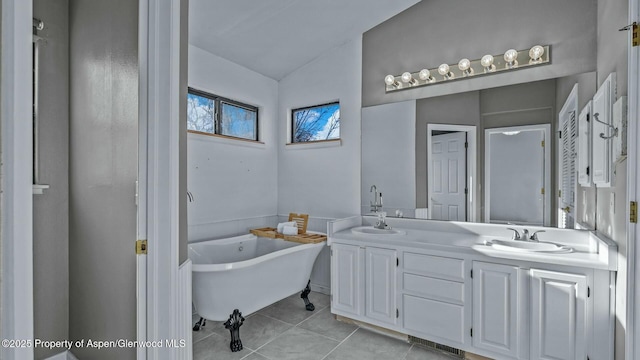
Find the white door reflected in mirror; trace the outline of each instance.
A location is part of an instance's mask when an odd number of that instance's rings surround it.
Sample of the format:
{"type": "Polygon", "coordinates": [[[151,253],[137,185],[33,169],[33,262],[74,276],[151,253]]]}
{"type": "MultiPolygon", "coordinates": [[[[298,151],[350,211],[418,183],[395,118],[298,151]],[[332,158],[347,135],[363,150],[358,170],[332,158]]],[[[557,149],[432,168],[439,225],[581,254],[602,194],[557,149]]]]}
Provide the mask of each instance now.
{"type": "Polygon", "coordinates": [[[431,167],[433,171],[431,172],[433,188],[432,188],[430,201],[431,213],[431,219],[440,220],[467,221],[466,210],[466,150],[465,145],[467,136],[466,132],[461,132],[452,132],[432,133],[431,167]]]}

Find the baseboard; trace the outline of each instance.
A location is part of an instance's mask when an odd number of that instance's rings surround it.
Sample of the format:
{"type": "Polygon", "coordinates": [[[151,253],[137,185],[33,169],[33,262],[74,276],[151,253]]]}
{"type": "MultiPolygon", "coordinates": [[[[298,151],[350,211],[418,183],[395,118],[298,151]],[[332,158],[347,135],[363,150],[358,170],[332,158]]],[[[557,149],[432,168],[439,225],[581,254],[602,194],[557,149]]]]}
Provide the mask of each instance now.
{"type": "Polygon", "coordinates": [[[65,351],[52,356],[45,359],[46,360],[78,360],[78,358],[73,355],[70,351],[65,351]]]}
{"type": "Polygon", "coordinates": [[[321,293],[327,295],[331,295],[331,291],[330,287],[321,285],[318,285],[311,282],[310,287],[313,292],[316,292],[321,293]]]}

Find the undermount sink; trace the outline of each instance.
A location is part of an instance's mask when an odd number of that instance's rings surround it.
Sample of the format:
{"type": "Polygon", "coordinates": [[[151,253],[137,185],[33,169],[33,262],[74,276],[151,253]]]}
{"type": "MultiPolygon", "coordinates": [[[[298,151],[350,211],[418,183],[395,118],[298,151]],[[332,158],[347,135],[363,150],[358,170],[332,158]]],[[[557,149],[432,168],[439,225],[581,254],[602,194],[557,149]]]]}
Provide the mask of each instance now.
{"type": "Polygon", "coordinates": [[[521,252],[532,252],[555,253],[568,253],[574,250],[570,247],[548,242],[517,241],[515,240],[500,240],[494,239],[486,244],[489,245],[495,249],[499,250],[521,252]]]}
{"type": "Polygon", "coordinates": [[[406,231],[402,230],[392,229],[381,229],[375,228],[371,226],[360,226],[362,227],[351,228],[351,232],[355,234],[381,235],[406,235],[406,231]]]}

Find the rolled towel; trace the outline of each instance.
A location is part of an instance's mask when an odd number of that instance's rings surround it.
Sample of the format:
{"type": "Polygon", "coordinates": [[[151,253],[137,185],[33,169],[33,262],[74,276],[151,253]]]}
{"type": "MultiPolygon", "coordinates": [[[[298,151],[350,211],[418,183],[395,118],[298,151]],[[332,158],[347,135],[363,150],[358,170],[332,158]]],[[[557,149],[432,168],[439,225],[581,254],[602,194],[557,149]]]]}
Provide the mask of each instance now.
{"type": "Polygon", "coordinates": [[[283,228],[286,226],[293,226],[297,227],[297,225],[295,221],[291,221],[293,222],[287,222],[279,223],[277,226],[277,232],[279,233],[283,233],[283,228]]]}
{"type": "Polygon", "coordinates": [[[296,235],[298,234],[298,230],[297,226],[284,226],[283,230],[283,234],[286,235],[296,235]]]}

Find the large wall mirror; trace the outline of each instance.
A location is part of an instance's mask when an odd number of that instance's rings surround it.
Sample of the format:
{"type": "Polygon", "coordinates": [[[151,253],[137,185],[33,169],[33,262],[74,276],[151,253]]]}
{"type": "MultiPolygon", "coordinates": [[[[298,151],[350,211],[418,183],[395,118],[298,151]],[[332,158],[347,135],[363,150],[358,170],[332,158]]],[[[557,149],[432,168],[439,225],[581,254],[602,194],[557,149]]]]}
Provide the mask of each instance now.
{"type": "MultiPolygon", "coordinates": [[[[389,216],[398,216],[440,220],[483,222],[543,226],[567,225],[561,220],[563,202],[556,197],[563,181],[559,158],[558,123],[559,113],[576,83],[582,86],[576,107],[586,104],[596,91],[596,73],[592,72],[563,78],[552,79],[362,108],[362,214],[368,214],[375,210],[376,193],[383,193],[383,208],[389,216]]],[[[595,189],[578,187],[574,197],[584,202],[581,211],[595,211],[595,189]]],[[[596,215],[582,214],[577,218],[588,219],[596,215]]]]}

